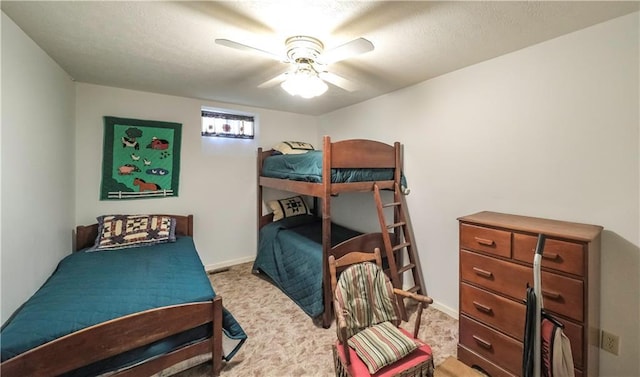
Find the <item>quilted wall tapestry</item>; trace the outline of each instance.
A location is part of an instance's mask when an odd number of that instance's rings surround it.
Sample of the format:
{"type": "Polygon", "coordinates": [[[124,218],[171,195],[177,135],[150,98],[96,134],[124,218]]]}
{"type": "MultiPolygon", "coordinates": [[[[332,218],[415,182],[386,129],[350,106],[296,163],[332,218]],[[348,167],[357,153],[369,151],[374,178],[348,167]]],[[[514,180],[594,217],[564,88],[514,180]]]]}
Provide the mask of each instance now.
{"type": "Polygon", "coordinates": [[[117,200],[168,197],[178,197],[181,135],[181,124],[175,123],[145,120],[129,119],[104,116],[104,136],[102,178],[100,200],[117,200]]]}

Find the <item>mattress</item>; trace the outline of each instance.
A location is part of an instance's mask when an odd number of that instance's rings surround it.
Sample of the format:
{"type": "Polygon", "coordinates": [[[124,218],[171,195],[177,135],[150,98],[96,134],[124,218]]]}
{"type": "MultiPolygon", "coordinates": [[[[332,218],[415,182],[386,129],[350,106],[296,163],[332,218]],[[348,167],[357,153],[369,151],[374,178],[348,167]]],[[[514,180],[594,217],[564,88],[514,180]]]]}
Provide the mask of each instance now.
{"type": "MultiPolygon", "coordinates": [[[[316,317],[323,313],[322,266],[322,223],[319,219],[312,216],[295,216],[268,224],[260,229],[259,238],[258,253],[253,266],[254,271],[258,271],[265,274],[307,314],[312,317],[316,317]]],[[[331,247],[362,233],[341,226],[337,224],[331,224],[331,247]]]]}
{"type": "MultiPolygon", "coordinates": [[[[47,281],[3,326],[1,336],[1,357],[3,361],[47,342],[90,326],[126,315],[158,307],[211,300],[215,294],[191,237],[182,236],[175,242],[143,247],[96,252],[76,252],[64,258],[47,281]]],[[[176,347],[210,336],[210,325],[197,328],[131,352],[108,359],[109,363],[91,366],[73,375],[95,375],[111,368],[131,364],[168,351],[176,347]]],[[[225,353],[227,358],[232,357],[245,340],[246,335],[231,313],[225,310],[223,320],[224,334],[233,341],[234,346],[225,353]]]]}
{"type": "MultiPolygon", "coordinates": [[[[311,151],[301,154],[274,155],[266,158],[263,163],[262,172],[262,176],[283,179],[287,179],[317,183],[322,181],[322,151],[311,151]]],[[[361,169],[331,169],[331,183],[344,183],[368,181],[394,180],[394,169],[384,168],[363,168],[361,169]]]]}

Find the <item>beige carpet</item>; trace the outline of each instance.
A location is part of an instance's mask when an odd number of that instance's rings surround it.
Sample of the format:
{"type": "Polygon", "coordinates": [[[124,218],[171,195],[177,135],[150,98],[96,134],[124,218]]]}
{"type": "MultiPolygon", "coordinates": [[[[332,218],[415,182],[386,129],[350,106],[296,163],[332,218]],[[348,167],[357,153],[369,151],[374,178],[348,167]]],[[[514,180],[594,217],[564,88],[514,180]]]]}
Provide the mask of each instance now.
{"type": "MultiPolygon", "coordinates": [[[[230,362],[223,365],[221,377],[278,377],[285,376],[314,377],[335,376],[330,345],[336,340],[334,324],[327,330],[306,315],[296,304],[265,278],[251,273],[252,262],[231,267],[229,270],[210,275],[213,287],[222,298],[224,306],[231,311],[248,335],[247,341],[230,362]]],[[[428,308],[423,312],[420,338],[432,346],[437,373],[443,368],[444,373],[460,370],[455,368],[457,360],[444,362],[451,356],[456,356],[458,321],[433,308],[428,308]]],[[[206,363],[174,375],[178,377],[198,377],[210,375],[210,364],[206,363]]],[[[410,309],[412,313],[409,322],[402,325],[411,331],[415,318],[415,310],[410,309]]],[[[438,374],[442,377],[453,376],[450,374],[438,374]]],[[[461,377],[467,375],[455,375],[461,377]]]]}

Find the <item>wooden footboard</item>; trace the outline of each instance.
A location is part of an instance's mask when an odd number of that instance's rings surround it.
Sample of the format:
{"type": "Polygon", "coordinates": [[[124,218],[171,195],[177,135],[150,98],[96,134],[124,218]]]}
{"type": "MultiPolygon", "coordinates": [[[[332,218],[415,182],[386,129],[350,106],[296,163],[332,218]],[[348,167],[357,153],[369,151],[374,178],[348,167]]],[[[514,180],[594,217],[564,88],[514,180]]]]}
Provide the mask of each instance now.
{"type": "Polygon", "coordinates": [[[347,240],[333,247],[330,252],[337,260],[349,252],[358,251],[369,252],[373,253],[376,247],[382,250],[384,249],[384,245],[382,233],[366,233],[347,240]]]}
{"type": "Polygon", "coordinates": [[[216,297],[212,301],[172,306],[155,309],[129,315],[87,328],[50,342],[3,362],[0,366],[3,377],[41,377],[56,376],[156,341],[181,332],[206,324],[211,324],[213,333],[212,337],[184,347],[134,367],[115,374],[115,376],[130,376],[151,375],[182,361],[198,355],[211,353],[213,365],[212,374],[217,377],[221,371],[222,355],[222,297],[216,297]]]}
{"type": "MultiPolygon", "coordinates": [[[[360,235],[345,241],[333,247],[329,253],[338,259],[351,252],[356,251],[372,253],[373,255],[375,247],[381,250],[384,250],[384,241],[382,237],[382,233],[378,232],[376,233],[369,233],[360,235]]],[[[397,261],[401,256],[399,250],[394,253],[397,261]]],[[[385,253],[382,256],[383,260],[387,258],[385,253]]],[[[388,274],[388,266],[384,271],[388,274]]]]}

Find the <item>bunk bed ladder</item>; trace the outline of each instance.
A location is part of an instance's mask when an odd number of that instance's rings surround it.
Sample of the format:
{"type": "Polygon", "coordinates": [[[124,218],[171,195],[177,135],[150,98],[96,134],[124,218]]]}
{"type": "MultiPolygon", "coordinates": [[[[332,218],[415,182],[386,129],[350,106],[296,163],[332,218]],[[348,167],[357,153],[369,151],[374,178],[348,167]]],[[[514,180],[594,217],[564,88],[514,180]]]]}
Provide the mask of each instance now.
{"type": "MultiPolygon", "coordinates": [[[[413,235],[410,223],[405,211],[405,202],[397,182],[394,188],[394,202],[383,204],[378,184],[374,184],[374,196],[376,203],[378,216],[381,228],[387,260],[389,268],[388,273],[394,287],[400,289],[415,293],[426,295],[422,273],[417,250],[413,241],[413,235]],[[414,286],[408,289],[404,289],[403,284],[403,273],[411,271],[414,286]],[[393,223],[387,224],[384,213],[384,208],[393,207],[394,211],[393,223]],[[407,263],[398,267],[398,262],[406,259],[402,254],[402,250],[406,250],[408,259],[407,263]]],[[[408,320],[403,300],[399,300],[399,308],[404,321],[408,320]]]]}

